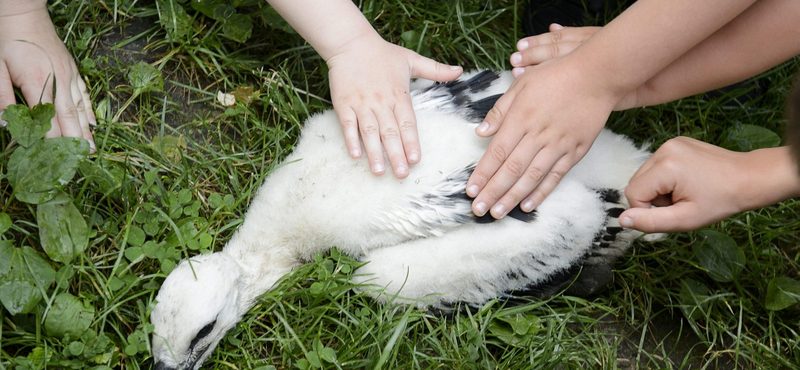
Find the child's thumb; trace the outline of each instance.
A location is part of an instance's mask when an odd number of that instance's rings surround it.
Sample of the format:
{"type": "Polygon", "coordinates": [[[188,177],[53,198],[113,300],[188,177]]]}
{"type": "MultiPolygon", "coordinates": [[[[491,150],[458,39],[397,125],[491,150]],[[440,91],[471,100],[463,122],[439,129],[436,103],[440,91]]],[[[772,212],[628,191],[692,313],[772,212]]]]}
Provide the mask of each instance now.
{"type": "Polygon", "coordinates": [[[411,74],[412,74],[412,78],[422,78],[441,82],[454,80],[462,74],[463,70],[461,66],[452,66],[437,62],[431,59],[417,55],[418,58],[413,62],[411,74]]]}

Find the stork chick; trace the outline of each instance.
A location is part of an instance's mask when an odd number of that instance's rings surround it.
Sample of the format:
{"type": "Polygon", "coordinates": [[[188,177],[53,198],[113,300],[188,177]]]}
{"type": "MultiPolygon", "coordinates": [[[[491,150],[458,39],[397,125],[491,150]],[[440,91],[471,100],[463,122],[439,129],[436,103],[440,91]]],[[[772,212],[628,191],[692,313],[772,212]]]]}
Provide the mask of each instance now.
{"type": "Polygon", "coordinates": [[[578,294],[593,294],[610,280],[610,264],[627,249],[638,233],[620,228],[615,218],[626,208],[621,192],[633,174],[649,155],[623,137],[604,130],[585,157],[563,179],[554,192],[534,211],[526,214],[517,208],[502,220],[473,216],[465,190],[466,182],[490,140],[474,135],[475,127],[513,80],[510,74],[485,71],[466,79],[420,87],[412,92],[421,145],[428,158],[415,165],[407,179],[371,175],[365,162],[349,158],[336,116],[332,110],[309,118],[294,152],[267,177],[245,216],[244,222],[222,251],[194,257],[179,264],[164,281],[150,318],[155,327],[152,346],[157,369],[199,369],[228,330],[286,273],[333,247],[368,263],[357,271],[357,279],[381,288],[371,293],[381,302],[397,295],[393,302],[445,310],[460,302],[477,307],[494,298],[522,291],[555,292],[571,281],[582,267],[585,273],[575,281],[571,289],[578,294]]]}

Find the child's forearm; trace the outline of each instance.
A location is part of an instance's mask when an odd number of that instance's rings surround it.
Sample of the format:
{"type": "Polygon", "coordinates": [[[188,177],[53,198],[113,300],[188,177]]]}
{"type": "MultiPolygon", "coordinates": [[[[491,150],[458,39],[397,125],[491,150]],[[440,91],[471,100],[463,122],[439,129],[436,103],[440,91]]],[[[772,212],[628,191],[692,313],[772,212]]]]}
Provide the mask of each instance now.
{"type": "Polygon", "coordinates": [[[320,55],[323,59],[327,61],[346,45],[354,40],[364,36],[372,36],[379,37],[376,32],[351,0],[267,0],[276,10],[320,55]]]}
{"type": "Polygon", "coordinates": [[[797,26],[797,21],[800,17],[800,0],[761,0],[749,8],[739,16],[674,62],[638,88],[632,99],[627,99],[616,109],[625,109],[634,107],[659,104],[732,84],[760,73],[800,53],[800,30],[797,26]]]}
{"type": "Polygon", "coordinates": [[[610,91],[620,99],[636,89],[674,61],[722,27],[748,8],[756,0],[639,0],[619,16],[564,58],[570,58],[577,66],[576,70],[586,74],[582,77],[593,80],[600,95],[610,91]]]}
{"type": "Polygon", "coordinates": [[[47,2],[46,0],[0,0],[0,17],[16,15],[44,8],[46,8],[47,2]]]}
{"type": "Polygon", "coordinates": [[[741,197],[738,197],[740,211],[756,209],[773,204],[791,198],[800,196],[800,173],[788,146],[757,150],[745,154],[745,160],[743,161],[740,186],[741,197]]]}

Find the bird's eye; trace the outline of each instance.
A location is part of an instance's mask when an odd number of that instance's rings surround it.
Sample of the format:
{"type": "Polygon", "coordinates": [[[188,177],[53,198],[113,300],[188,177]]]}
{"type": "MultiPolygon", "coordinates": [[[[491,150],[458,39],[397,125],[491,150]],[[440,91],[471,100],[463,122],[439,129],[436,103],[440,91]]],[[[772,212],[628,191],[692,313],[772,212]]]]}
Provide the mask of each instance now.
{"type": "Polygon", "coordinates": [[[210,333],[214,326],[216,321],[215,321],[208,324],[201,329],[198,333],[196,337],[198,339],[200,339],[206,336],[210,333]]]}
{"type": "Polygon", "coordinates": [[[201,339],[205,337],[211,332],[214,327],[216,320],[206,325],[199,331],[195,337],[191,342],[190,347],[193,348],[201,339]]]}

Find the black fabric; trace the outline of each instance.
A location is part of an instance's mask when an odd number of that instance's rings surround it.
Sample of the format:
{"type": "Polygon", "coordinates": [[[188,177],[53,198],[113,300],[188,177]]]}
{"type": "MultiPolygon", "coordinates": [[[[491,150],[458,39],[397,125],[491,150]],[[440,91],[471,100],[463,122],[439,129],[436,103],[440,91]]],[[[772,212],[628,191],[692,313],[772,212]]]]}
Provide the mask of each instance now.
{"type": "Polygon", "coordinates": [[[522,25],[526,35],[531,36],[549,32],[549,24],[556,23],[568,27],[576,27],[590,25],[600,25],[605,23],[620,6],[620,0],[530,0],[523,14],[522,25]]]}

